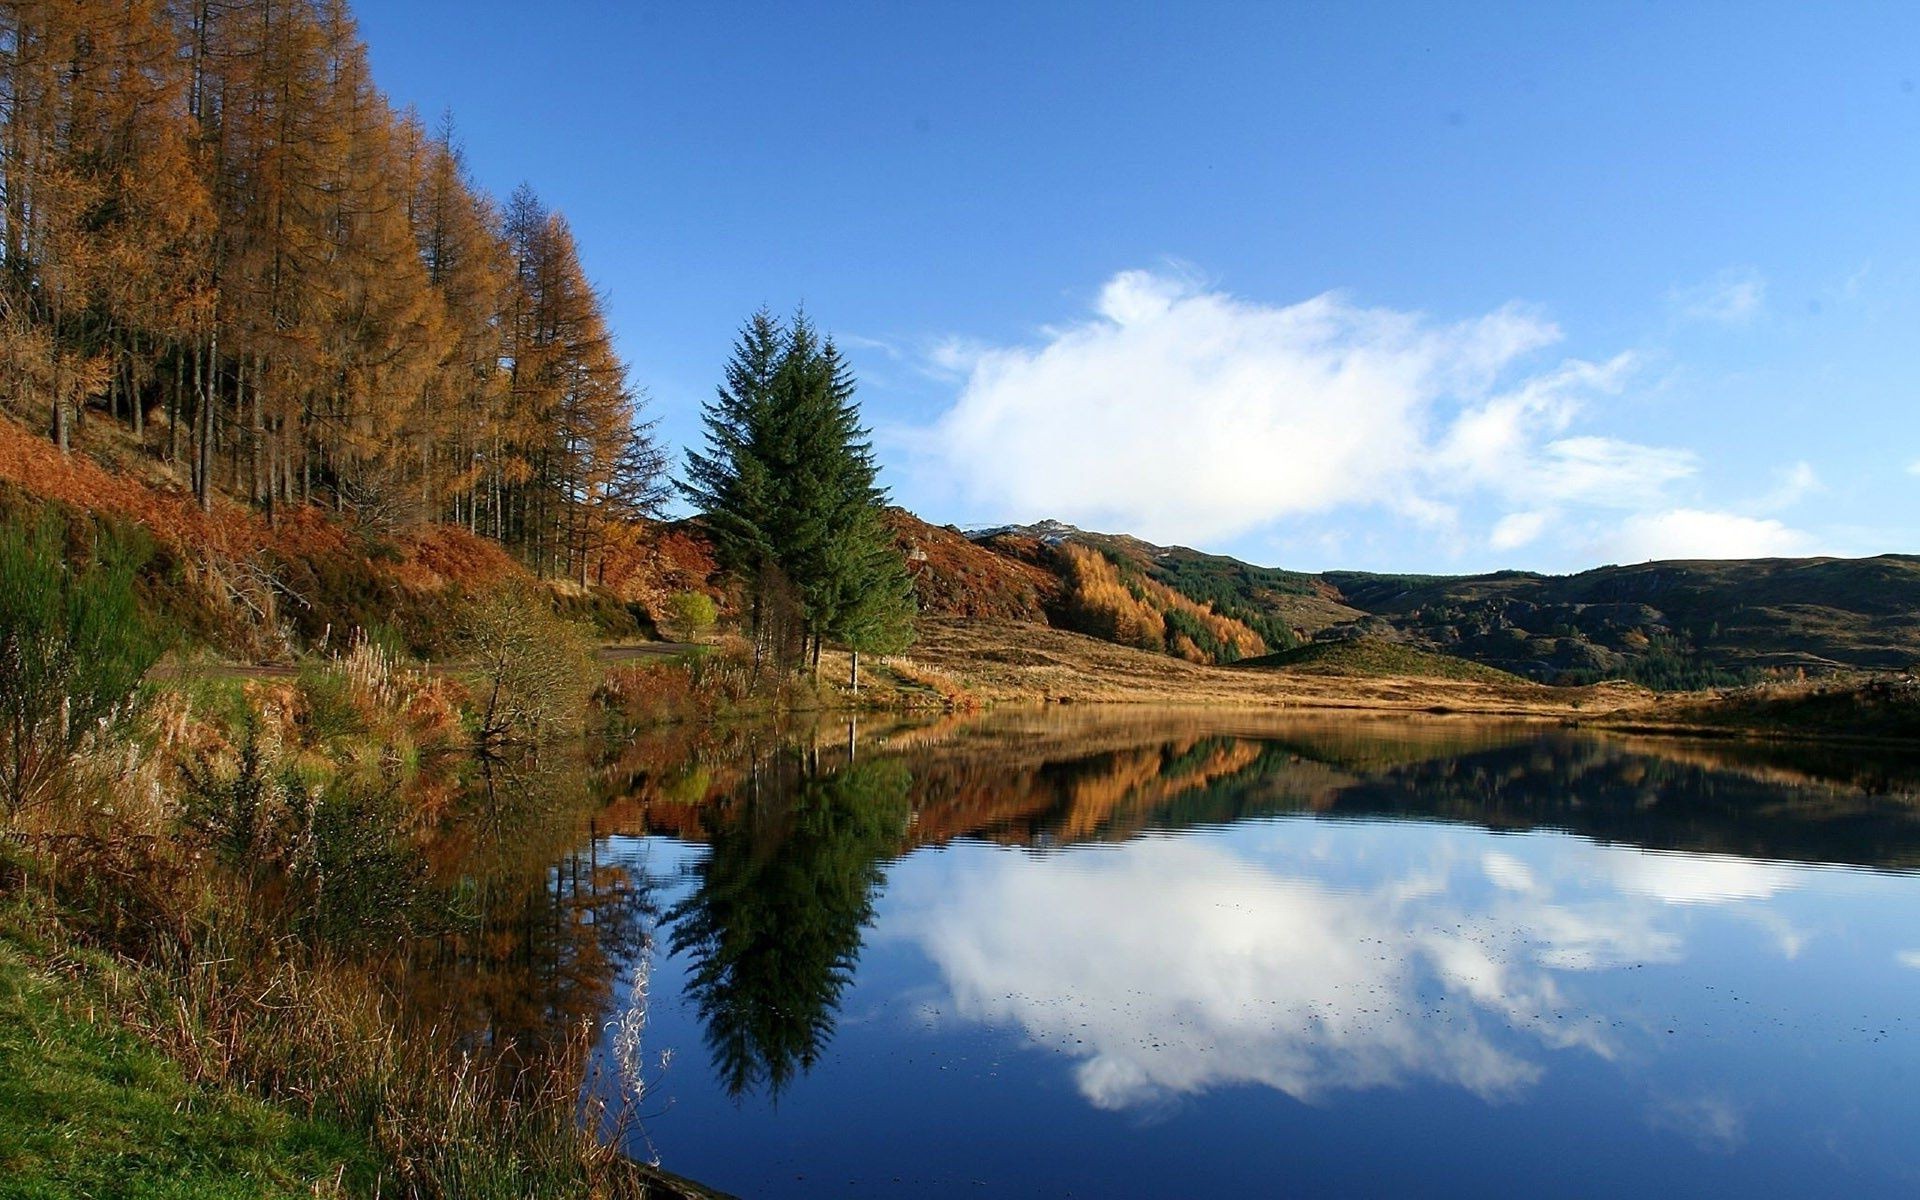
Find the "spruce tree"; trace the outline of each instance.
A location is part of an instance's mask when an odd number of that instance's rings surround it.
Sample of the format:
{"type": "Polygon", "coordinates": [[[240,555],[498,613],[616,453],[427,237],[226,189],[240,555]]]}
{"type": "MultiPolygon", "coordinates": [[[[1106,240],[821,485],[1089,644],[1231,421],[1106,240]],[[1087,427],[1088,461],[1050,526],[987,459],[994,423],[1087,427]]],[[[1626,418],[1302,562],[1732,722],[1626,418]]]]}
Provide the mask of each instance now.
{"type": "Polygon", "coordinates": [[[868,434],[860,423],[851,370],[831,340],[823,340],[803,312],[784,325],[762,310],[744,326],[715,401],[706,406],[707,452],[689,452],[684,492],[705,514],[721,566],[755,582],[752,610],[758,648],[768,598],[789,588],[799,604],[804,646],[817,666],[819,650],[829,638],[858,650],[887,651],[909,640],[913,612],[910,582],[884,522],[885,492],[879,487],[868,434]]]}
{"type": "Polygon", "coordinates": [[[750,614],[757,661],[761,649],[766,603],[775,589],[776,567],[770,528],[777,503],[768,446],[775,405],[774,387],[786,334],[778,321],[763,307],[742,328],[714,399],[702,407],[708,452],[689,449],[681,492],[702,514],[721,568],[752,583],[750,614]]]}

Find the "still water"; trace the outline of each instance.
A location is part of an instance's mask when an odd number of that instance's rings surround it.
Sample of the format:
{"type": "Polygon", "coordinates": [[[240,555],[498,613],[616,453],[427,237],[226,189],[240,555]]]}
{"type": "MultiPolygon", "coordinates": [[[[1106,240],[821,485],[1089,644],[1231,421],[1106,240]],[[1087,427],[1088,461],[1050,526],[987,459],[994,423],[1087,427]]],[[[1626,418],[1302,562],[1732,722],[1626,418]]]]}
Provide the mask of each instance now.
{"type": "Polygon", "coordinates": [[[1789,753],[1436,720],[1322,720],[1081,714],[916,728],[817,731],[796,743],[761,734],[724,745],[630,746],[608,773],[590,833],[547,876],[554,892],[618,894],[620,920],[580,902],[569,921],[602,934],[551,974],[581,977],[572,1016],[600,1031],[587,1089],[612,1097],[620,1059],[645,1066],[632,1152],[739,1196],[1920,1196],[1920,767],[1846,752],[1789,753]]]}

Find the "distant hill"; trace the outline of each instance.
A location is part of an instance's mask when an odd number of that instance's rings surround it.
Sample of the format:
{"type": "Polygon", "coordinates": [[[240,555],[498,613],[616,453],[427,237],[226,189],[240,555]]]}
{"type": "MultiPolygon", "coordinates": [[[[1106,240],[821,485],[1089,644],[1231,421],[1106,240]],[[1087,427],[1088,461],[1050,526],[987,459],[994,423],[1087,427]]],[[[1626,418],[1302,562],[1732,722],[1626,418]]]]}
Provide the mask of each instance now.
{"type": "MultiPolygon", "coordinates": [[[[1117,639],[1173,651],[1181,620],[1163,594],[1171,592],[1218,618],[1258,635],[1264,655],[1306,643],[1368,639],[1446,655],[1537,680],[1576,683],[1619,677],[1663,688],[1716,686],[1852,669],[1904,670],[1920,661],[1920,557],[1897,555],[1855,560],[1826,558],[1662,562],[1604,567],[1563,577],[1516,571],[1470,576],[1391,575],[1356,572],[1300,573],[1049,521],[971,531],[973,544],[996,555],[1051,572],[1059,585],[1039,592],[1052,623],[1111,637],[1074,602],[1075,584],[1091,574],[1076,558],[1090,551],[1102,557],[1139,606],[1158,612],[1165,627],[1157,647],[1150,636],[1117,639]]],[[[1202,646],[1205,661],[1229,662],[1254,656],[1217,638],[1202,646]]]]}
{"type": "Polygon", "coordinates": [[[1233,663],[1242,669],[1282,669],[1305,673],[1351,676],[1405,677],[1433,679],[1460,679],[1494,683],[1518,683],[1517,677],[1483,664],[1398,643],[1365,638],[1340,641],[1317,642],[1233,663]]]}
{"type": "Polygon", "coordinates": [[[1604,567],[1564,577],[1506,571],[1484,576],[1424,578],[1336,572],[1323,576],[1352,604],[1391,626],[1402,638],[1536,678],[1581,680],[1620,675],[1658,686],[1736,682],[1767,673],[1828,672],[1841,668],[1905,669],[1920,661],[1920,556],[1886,555],[1868,559],[1781,559],[1661,562],[1604,567]]]}

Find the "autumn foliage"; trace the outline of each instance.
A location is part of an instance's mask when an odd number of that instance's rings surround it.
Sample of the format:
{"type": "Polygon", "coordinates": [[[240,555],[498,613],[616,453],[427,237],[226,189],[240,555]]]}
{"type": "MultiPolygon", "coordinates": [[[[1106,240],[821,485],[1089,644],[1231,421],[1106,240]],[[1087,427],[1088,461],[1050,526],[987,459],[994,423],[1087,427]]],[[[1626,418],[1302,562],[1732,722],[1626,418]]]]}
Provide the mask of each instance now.
{"type": "Polygon", "coordinates": [[[1267,653],[1265,640],[1241,622],[1217,613],[1210,603],[1199,603],[1152,579],[1130,573],[1124,574],[1114,561],[1097,550],[1063,542],[1053,549],[1063,575],[1063,594],[1060,605],[1067,626],[1121,644],[1170,653],[1195,662],[1223,662],[1267,653]]]}
{"type": "Polygon", "coordinates": [[[0,6],[0,404],[66,453],[96,420],[115,423],[189,486],[196,504],[211,517],[223,493],[279,519],[315,503],[386,534],[440,521],[503,543],[538,572],[593,583],[609,555],[658,501],[661,464],[567,222],[524,186],[503,205],[473,186],[449,122],[430,129],[413,113],[394,109],[372,81],[365,50],[344,0],[25,0],[0,6]]]}

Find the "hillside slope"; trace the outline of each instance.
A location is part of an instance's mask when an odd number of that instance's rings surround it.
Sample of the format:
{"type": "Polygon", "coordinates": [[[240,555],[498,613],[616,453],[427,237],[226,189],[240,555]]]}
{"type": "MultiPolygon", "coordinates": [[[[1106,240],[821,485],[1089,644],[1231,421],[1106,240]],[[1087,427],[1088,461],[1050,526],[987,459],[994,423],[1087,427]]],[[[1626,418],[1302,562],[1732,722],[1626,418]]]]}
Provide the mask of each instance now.
{"type": "Polygon", "coordinates": [[[1903,670],[1920,661],[1920,557],[1899,555],[1853,560],[1829,558],[1666,562],[1604,567],[1563,577],[1511,571],[1477,576],[1404,576],[1349,572],[1312,575],[1256,566],[1182,547],[1160,547],[1129,536],[1091,533],[1052,521],[975,531],[977,545],[1018,561],[1047,567],[1067,581],[1072,547],[1095,551],[1117,565],[1121,574],[1165,586],[1259,632],[1273,651],[1301,642],[1367,639],[1441,653],[1540,681],[1578,683],[1617,677],[1660,687],[1701,687],[1848,670],[1903,670]]]}
{"type": "MultiPolygon", "coordinates": [[[[204,512],[181,480],[133,447],[111,425],[90,422],[84,444],[68,454],[8,418],[0,417],[0,519],[60,521],[72,549],[83,552],[101,535],[142,541],[151,553],[137,580],[143,607],[182,642],[255,661],[283,658],[303,648],[336,644],[357,629],[385,628],[422,654],[437,656],[447,651],[459,632],[461,612],[475,598],[507,587],[536,585],[533,575],[497,543],[444,523],[387,531],[357,525],[314,505],[289,507],[271,521],[257,509],[218,496],[204,512]]],[[[646,610],[612,589],[549,584],[561,609],[615,637],[641,633],[646,610]]],[[[646,573],[647,555],[636,551],[636,581],[646,573]]],[[[685,551],[667,539],[665,561],[685,551]]]]}
{"type": "MultiPolygon", "coordinates": [[[[963,533],[894,508],[888,513],[924,613],[931,617],[1059,628],[1205,665],[1256,659],[1306,645],[1355,641],[1438,654],[1488,667],[1537,681],[1573,684],[1620,678],[1661,688],[1718,686],[1855,670],[1904,671],[1920,660],[1920,557],[1673,562],[1604,567],[1563,577],[1515,571],[1459,577],[1337,572],[1312,575],[1050,522],[963,533]]],[[[146,601],[189,641],[255,659],[279,657],[365,627],[386,625],[424,654],[443,653],[466,601],[501,587],[533,584],[532,574],[498,544],[448,524],[384,531],[305,505],[275,515],[219,497],[203,512],[180,478],[106,424],[90,422],[81,446],[69,456],[11,419],[0,419],[0,516],[59,513],[78,547],[100,528],[144,531],[156,551],[141,581],[146,601]]],[[[590,587],[549,583],[561,605],[615,637],[641,633],[676,591],[703,590],[726,603],[728,590],[697,520],[639,526],[602,560],[590,587]]]]}

